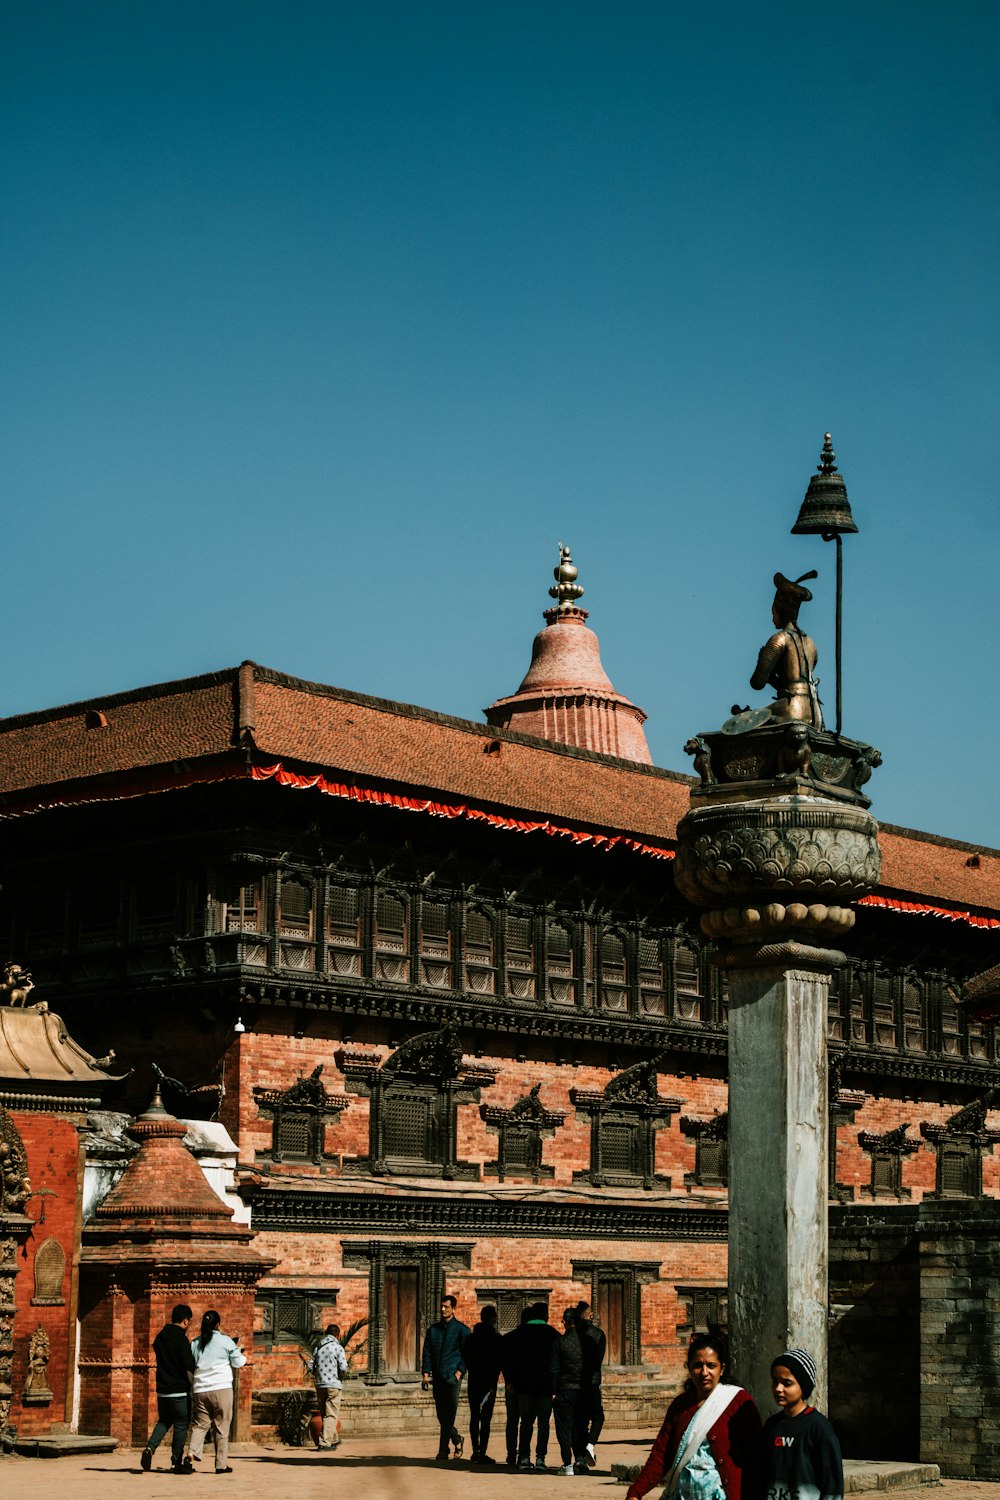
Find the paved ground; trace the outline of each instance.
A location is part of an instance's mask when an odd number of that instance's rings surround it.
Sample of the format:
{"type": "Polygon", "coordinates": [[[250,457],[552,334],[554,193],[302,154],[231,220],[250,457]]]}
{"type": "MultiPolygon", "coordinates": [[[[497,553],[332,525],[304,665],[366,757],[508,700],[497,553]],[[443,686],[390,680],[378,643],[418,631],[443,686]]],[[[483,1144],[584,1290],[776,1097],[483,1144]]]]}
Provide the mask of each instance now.
{"type": "MultiPolygon", "coordinates": [[[[141,1494],[144,1500],[161,1500],[180,1491],[192,1500],[229,1492],[243,1500],[316,1500],[338,1494],[344,1500],[481,1500],[551,1500],[562,1491],[569,1497],[583,1493],[597,1500],[623,1500],[625,1490],[609,1473],[611,1463],[634,1464],[644,1460],[654,1434],[608,1434],[599,1447],[599,1468],[589,1476],[563,1477],[554,1472],[525,1474],[472,1468],[467,1461],[438,1466],[430,1455],[434,1440],[402,1438],[383,1446],[373,1439],[346,1441],[337,1453],[318,1453],[310,1449],[266,1448],[251,1444],[235,1445],[231,1455],[234,1474],[217,1477],[212,1470],[179,1480],[167,1471],[168,1453],[162,1448],[149,1475],[140,1471],[137,1451],[60,1459],[11,1457],[0,1460],[0,1488],[4,1494],[34,1500],[129,1500],[141,1494]]],[[[951,1480],[933,1489],[907,1491],[916,1500],[1000,1500],[1000,1485],[951,1480]]]]}

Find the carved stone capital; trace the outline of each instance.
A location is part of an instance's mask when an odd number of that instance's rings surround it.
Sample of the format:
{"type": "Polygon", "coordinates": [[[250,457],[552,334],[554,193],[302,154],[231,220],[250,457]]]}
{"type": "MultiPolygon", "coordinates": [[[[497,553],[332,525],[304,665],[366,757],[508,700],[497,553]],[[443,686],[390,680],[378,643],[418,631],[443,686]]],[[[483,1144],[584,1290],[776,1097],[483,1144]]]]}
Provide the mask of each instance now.
{"type": "Polygon", "coordinates": [[[781,939],[789,928],[838,938],[853,925],[853,914],[843,908],[876,887],[881,865],[876,822],[864,808],[812,798],[774,796],[764,801],[707,803],[694,807],[679,824],[675,877],[678,888],[694,904],[715,909],[706,930],[714,937],[759,944],[765,930],[779,929],[781,939]]]}

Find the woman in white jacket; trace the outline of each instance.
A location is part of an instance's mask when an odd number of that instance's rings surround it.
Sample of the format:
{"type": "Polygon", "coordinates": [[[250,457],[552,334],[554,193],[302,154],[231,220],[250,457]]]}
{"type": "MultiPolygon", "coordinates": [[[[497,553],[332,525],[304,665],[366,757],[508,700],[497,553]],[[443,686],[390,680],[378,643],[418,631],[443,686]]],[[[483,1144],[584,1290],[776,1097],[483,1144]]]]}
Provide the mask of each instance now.
{"type": "Polygon", "coordinates": [[[193,1340],[192,1347],[196,1363],[193,1375],[193,1409],[189,1443],[190,1460],[200,1461],[206,1437],[211,1427],[214,1436],[216,1473],[232,1473],[228,1462],[228,1444],[233,1404],[233,1370],[246,1364],[246,1358],[236,1342],[219,1331],[220,1319],[219,1313],[213,1310],[203,1314],[200,1335],[193,1340]]]}

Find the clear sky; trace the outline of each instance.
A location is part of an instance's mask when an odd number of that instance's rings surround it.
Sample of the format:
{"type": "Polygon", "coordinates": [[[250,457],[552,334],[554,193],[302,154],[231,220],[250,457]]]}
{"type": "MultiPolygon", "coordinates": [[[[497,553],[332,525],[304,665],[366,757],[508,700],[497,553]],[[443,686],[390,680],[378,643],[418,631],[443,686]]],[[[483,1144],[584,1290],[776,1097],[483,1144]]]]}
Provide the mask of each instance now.
{"type": "Polygon", "coordinates": [[[829,428],[861,533],[845,540],[845,732],[880,746],[886,762],[868,786],[881,819],[985,845],[1000,846],[997,635],[1000,247],[1000,7],[995,0],[675,3],[671,0],[322,0],[121,0],[7,2],[0,65],[3,333],[0,406],[6,476],[7,621],[0,712],[12,714],[255,660],[292,674],[473,718],[524,675],[561,539],[571,543],[609,676],[649,713],[648,736],[657,764],[688,771],[684,739],[721,723],[733,703],[766,702],[746,684],[770,625],[771,574],[821,570],[802,622],[818,640],[825,699],[833,703],[833,546],[787,534],[829,428]]]}

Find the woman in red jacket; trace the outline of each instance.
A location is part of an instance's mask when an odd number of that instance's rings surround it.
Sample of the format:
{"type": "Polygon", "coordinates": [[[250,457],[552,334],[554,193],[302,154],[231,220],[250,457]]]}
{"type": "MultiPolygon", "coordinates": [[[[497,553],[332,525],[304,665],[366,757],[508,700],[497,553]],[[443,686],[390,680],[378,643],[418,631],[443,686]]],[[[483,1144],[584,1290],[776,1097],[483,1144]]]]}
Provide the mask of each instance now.
{"type": "Polygon", "coordinates": [[[722,1381],[728,1362],[728,1341],[720,1329],[693,1338],[688,1351],[688,1380],[682,1393],[672,1402],[643,1469],[629,1487],[626,1500],[639,1500],[657,1484],[665,1482],[664,1496],[687,1500],[756,1500],[758,1488],[759,1438],[762,1424],[752,1397],[742,1388],[722,1381]]]}

